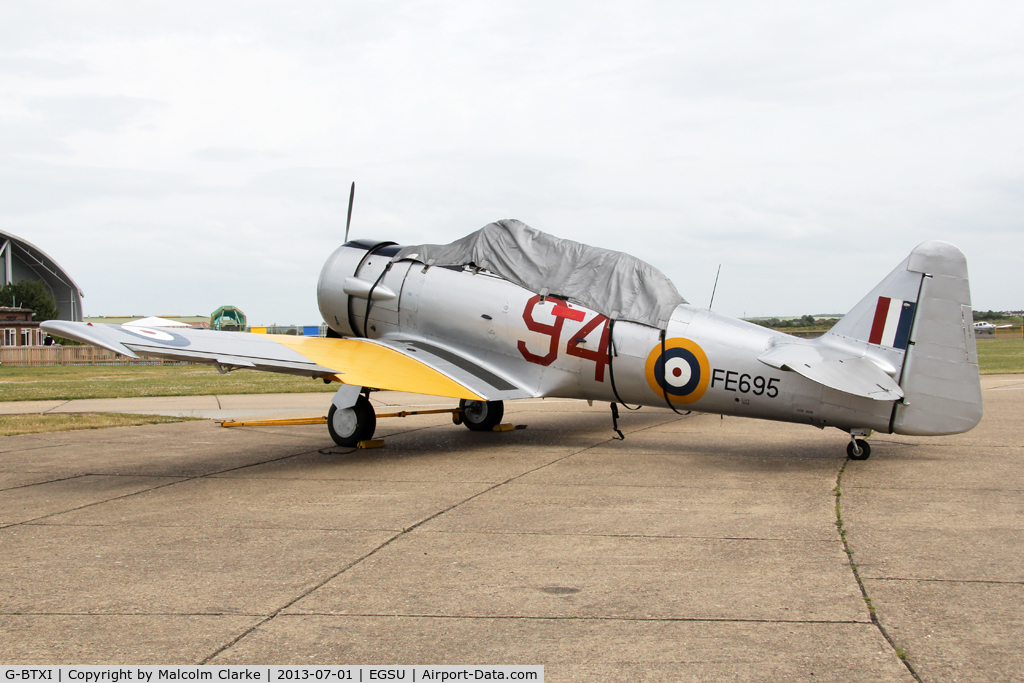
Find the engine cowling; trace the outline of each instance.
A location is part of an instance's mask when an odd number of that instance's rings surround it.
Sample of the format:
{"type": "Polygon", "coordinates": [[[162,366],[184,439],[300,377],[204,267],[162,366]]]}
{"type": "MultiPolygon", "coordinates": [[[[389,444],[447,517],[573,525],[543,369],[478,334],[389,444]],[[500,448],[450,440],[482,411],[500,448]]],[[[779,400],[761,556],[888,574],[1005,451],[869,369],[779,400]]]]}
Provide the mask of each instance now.
{"type": "MultiPolygon", "coordinates": [[[[391,258],[404,247],[393,242],[373,240],[357,240],[346,243],[333,252],[322,268],[317,287],[318,304],[323,319],[336,334],[348,337],[363,336],[363,331],[357,321],[353,307],[358,302],[366,303],[366,297],[391,258]]],[[[374,301],[396,297],[397,293],[379,285],[373,292],[374,301]]]]}

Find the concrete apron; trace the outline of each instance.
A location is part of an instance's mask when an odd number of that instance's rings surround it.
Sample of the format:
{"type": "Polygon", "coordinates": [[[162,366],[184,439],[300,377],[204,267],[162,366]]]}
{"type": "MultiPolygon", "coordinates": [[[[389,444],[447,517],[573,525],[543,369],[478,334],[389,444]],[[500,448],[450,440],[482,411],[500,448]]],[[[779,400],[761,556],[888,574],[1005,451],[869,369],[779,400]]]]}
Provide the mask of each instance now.
{"type": "MultiPolygon", "coordinates": [[[[543,663],[549,680],[850,680],[1020,680],[1024,666],[1018,645],[1024,633],[1021,476],[1018,467],[1024,378],[986,377],[986,420],[967,435],[938,440],[876,435],[871,460],[846,463],[844,435],[808,427],[644,409],[621,418],[626,441],[613,441],[607,405],[536,401],[507,404],[508,419],[528,429],[494,434],[471,433],[441,414],[378,422],[387,448],[352,452],[334,447],[323,426],[222,429],[209,421],[0,438],[0,630],[0,661],[7,663],[543,663]],[[837,480],[843,524],[858,574],[836,529],[837,480]]],[[[375,404],[440,406],[441,400],[380,394],[375,404]]],[[[232,409],[289,412],[295,404],[268,400],[232,409]]]]}

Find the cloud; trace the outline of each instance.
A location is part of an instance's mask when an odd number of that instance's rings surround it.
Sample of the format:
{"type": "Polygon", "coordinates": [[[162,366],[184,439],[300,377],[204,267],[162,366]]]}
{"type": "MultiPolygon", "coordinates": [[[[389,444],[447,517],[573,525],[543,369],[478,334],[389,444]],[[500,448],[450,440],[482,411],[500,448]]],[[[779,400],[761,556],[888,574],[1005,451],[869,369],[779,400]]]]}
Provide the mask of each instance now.
{"type": "Polygon", "coordinates": [[[145,98],[116,95],[90,95],[34,97],[26,102],[30,112],[57,134],[67,134],[83,130],[97,131],[103,133],[115,133],[166,106],[166,103],[145,98]]]}
{"type": "MultiPolygon", "coordinates": [[[[127,168],[103,168],[23,161],[17,164],[0,164],[0,214],[10,218],[62,210],[112,198],[148,201],[179,194],[203,192],[202,188],[183,174],[161,171],[154,172],[127,168]]],[[[65,229],[74,230],[73,224],[65,229]]]]}
{"type": "Polygon", "coordinates": [[[71,60],[64,60],[49,58],[44,58],[15,54],[0,56],[0,74],[30,79],[67,79],[78,78],[88,74],[89,70],[85,61],[77,59],[71,60]]]}
{"type": "Polygon", "coordinates": [[[0,25],[0,205],[8,228],[41,245],[86,243],[71,255],[91,313],[123,312],[126,307],[178,310],[222,292],[209,306],[235,302],[257,322],[316,322],[315,279],[321,263],[342,238],[349,182],[358,181],[352,235],[414,243],[450,241],[497,218],[516,218],[559,236],[633,253],[662,269],[691,301],[706,304],[718,263],[723,265],[715,309],[734,314],[783,315],[845,310],[923,240],[940,237],[958,244],[970,258],[976,302],[984,308],[1017,307],[1024,271],[1009,244],[1024,232],[1021,179],[1024,60],[1024,10],[1005,4],[729,3],[559,1],[506,3],[372,1],[290,4],[231,1],[158,5],[22,3],[0,25]],[[124,286],[125,263],[142,249],[149,265],[132,265],[132,287],[124,286]]]}
{"type": "Polygon", "coordinates": [[[268,160],[278,159],[286,155],[279,152],[252,149],[237,147],[208,147],[192,152],[195,158],[202,161],[223,162],[247,162],[259,160],[268,160]]]}

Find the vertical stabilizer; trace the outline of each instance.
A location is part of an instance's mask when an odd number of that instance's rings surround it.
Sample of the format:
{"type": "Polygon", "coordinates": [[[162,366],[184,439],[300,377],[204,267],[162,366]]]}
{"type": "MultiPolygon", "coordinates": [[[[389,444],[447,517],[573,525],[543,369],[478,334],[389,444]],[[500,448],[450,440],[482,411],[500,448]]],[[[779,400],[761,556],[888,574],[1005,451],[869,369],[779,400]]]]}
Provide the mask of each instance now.
{"type": "Polygon", "coordinates": [[[893,366],[899,368],[903,361],[904,353],[909,345],[911,327],[914,321],[923,274],[910,268],[913,253],[899,265],[845,316],[831,329],[830,334],[872,344],[881,348],[893,366]]]}
{"type": "Polygon", "coordinates": [[[920,245],[866,297],[826,335],[836,341],[847,340],[864,345],[868,356],[894,369],[892,374],[905,393],[904,399],[895,403],[890,422],[890,431],[903,434],[930,435],[961,433],[974,427],[981,420],[982,404],[966,260],[958,248],[943,241],[929,241],[920,245]]]}

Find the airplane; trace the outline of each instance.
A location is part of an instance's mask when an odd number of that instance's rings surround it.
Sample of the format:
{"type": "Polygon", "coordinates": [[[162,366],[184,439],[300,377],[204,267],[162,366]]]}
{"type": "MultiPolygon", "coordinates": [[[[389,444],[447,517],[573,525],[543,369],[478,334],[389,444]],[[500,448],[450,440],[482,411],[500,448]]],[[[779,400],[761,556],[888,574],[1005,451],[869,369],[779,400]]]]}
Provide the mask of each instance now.
{"type": "Polygon", "coordinates": [[[981,321],[973,323],[974,330],[984,332],[993,331],[997,329],[1013,328],[1013,324],[998,325],[985,321],[981,321]]]}
{"type": "Polygon", "coordinates": [[[51,321],[40,324],[48,333],[100,346],[131,357],[148,356],[213,364],[221,373],[243,368],[300,375],[340,384],[326,418],[330,435],[337,445],[350,448],[373,437],[377,419],[368,397],[370,390],[393,390],[460,399],[454,420],[475,431],[490,431],[503,420],[504,401],[544,396],[610,402],[613,428],[618,434],[618,405],[757,418],[835,428],[850,436],[846,452],[850,459],[868,459],[872,432],[927,436],[963,433],[979,423],[983,410],[966,261],[959,249],[943,241],[923,242],[829,331],[817,339],[802,339],[692,305],[681,297],[669,279],[654,267],[627,254],[554,237],[513,219],[490,224],[451,244],[403,246],[384,240],[347,240],[329,256],[321,271],[317,288],[319,309],[329,328],[326,338],[51,321]]]}

